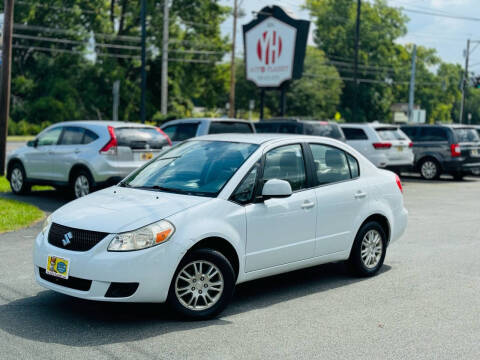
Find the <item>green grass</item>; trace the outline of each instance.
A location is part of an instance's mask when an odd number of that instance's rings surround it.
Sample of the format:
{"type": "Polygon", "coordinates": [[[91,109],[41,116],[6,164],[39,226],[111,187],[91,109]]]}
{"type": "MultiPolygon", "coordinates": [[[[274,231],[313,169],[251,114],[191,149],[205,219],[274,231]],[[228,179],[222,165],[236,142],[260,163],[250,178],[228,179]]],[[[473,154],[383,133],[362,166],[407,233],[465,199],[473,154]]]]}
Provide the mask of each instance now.
{"type": "MultiPolygon", "coordinates": [[[[11,190],[10,185],[8,181],[5,177],[6,176],[2,176],[1,178],[0,176],[0,193],[10,192],[11,190]]],[[[49,186],[37,186],[37,185],[32,187],[32,191],[38,191],[53,190],[53,187],[49,186]]]]}
{"type": "Polygon", "coordinates": [[[30,225],[37,221],[41,220],[44,216],[43,212],[35,206],[13,200],[5,199],[0,198],[0,233],[19,229],[30,225]]]}
{"type": "Polygon", "coordinates": [[[24,135],[22,136],[9,136],[7,137],[7,141],[14,142],[26,142],[34,139],[34,136],[32,135],[24,135]]]}

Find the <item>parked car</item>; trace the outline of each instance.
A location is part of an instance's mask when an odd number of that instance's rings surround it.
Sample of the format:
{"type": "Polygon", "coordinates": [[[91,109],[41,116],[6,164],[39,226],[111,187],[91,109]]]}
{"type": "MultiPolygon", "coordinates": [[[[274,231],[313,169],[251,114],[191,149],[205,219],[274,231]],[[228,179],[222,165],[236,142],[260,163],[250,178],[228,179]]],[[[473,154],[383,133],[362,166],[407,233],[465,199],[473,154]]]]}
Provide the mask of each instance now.
{"type": "Polygon", "coordinates": [[[204,136],[186,141],[170,149],[136,171],[116,186],[95,193],[67,204],[48,217],[34,244],[34,269],[36,280],[42,286],[71,296],[100,301],[143,302],[167,302],[180,313],[195,318],[206,318],[214,316],[224,309],[232,296],[235,284],[323,263],[346,260],[357,274],[368,277],[376,274],[382,266],[388,246],[403,234],[407,223],[407,213],[403,204],[402,183],[394,173],[376,168],[358,152],[344,143],[323,137],[256,134],[224,134],[204,136]]]}
{"type": "Polygon", "coordinates": [[[26,145],[10,153],[7,158],[7,178],[10,182],[13,193],[20,194],[27,192],[32,185],[45,184],[63,188],[70,188],[74,197],[78,198],[86,195],[96,188],[105,185],[114,184],[155,156],[166,146],[171,145],[171,141],[166,134],[156,127],[133,123],[105,121],[73,121],[58,123],[47,128],[26,145]]]}
{"type": "MultiPolygon", "coordinates": [[[[472,172],[472,174],[476,176],[480,176],[480,169],[473,169],[472,172]]],[[[480,136],[480,125],[475,125],[474,127],[476,130],[479,136],[480,136]]]]}
{"type": "Polygon", "coordinates": [[[451,174],[457,180],[462,179],[465,175],[476,171],[480,169],[480,139],[478,134],[474,128],[470,126],[460,125],[405,125],[400,128],[412,139],[414,144],[413,148],[415,156],[414,168],[426,179],[437,179],[442,173],[451,174]]]}
{"type": "Polygon", "coordinates": [[[302,120],[295,118],[273,118],[260,121],[255,124],[256,131],[259,133],[280,133],[301,134],[323,136],[333,138],[341,141],[345,141],[345,137],[339,125],[335,122],[307,120],[302,120]]]}
{"type": "Polygon", "coordinates": [[[210,134],[233,133],[254,133],[255,129],[252,122],[243,120],[220,118],[189,118],[185,119],[182,119],[170,121],[163,124],[161,128],[170,138],[174,145],[182,141],[198,136],[210,134]]]}
{"type": "Polygon", "coordinates": [[[340,124],[347,140],[347,143],[368,158],[376,167],[388,169],[398,173],[405,171],[411,170],[413,166],[414,157],[412,149],[413,144],[406,134],[396,126],[378,123],[374,123],[352,124],[340,124]]]}

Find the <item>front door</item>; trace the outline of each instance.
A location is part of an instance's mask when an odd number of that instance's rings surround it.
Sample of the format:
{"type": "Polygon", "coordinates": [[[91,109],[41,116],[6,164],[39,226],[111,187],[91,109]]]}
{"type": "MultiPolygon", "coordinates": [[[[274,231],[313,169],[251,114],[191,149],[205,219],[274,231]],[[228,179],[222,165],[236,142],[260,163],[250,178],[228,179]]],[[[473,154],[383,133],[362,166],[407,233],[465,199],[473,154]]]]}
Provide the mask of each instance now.
{"type": "Polygon", "coordinates": [[[52,180],[54,179],[53,174],[54,161],[53,152],[62,131],[62,127],[57,127],[46,131],[39,136],[36,140],[36,145],[25,157],[25,169],[27,177],[31,179],[52,180]]]}
{"type": "Polygon", "coordinates": [[[288,181],[292,187],[293,193],[289,198],[273,199],[246,205],[247,233],[246,258],[245,268],[247,272],[263,269],[306,259],[313,257],[315,248],[316,210],[316,198],[314,189],[307,189],[307,182],[305,158],[300,144],[282,146],[268,151],[265,156],[262,184],[271,179],[279,179],[288,181]]]}

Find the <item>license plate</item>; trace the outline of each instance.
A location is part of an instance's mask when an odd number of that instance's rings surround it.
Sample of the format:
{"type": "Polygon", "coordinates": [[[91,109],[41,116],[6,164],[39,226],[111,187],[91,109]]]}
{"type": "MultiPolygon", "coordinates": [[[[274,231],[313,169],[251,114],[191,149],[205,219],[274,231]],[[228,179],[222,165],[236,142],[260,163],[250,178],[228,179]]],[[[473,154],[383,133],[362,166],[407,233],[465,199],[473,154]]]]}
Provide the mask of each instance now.
{"type": "Polygon", "coordinates": [[[479,156],[479,152],[478,149],[472,149],[471,152],[471,156],[473,157],[477,157],[479,156]]]}
{"type": "Polygon", "coordinates": [[[144,160],[149,160],[153,158],[153,153],[151,152],[146,152],[141,154],[141,159],[144,160]]]}
{"type": "Polygon", "coordinates": [[[403,146],[398,146],[397,149],[400,153],[401,152],[403,151],[403,146]]]}
{"type": "Polygon", "coordinates": [[[47,259],[46,273],[52,276],[53,276],[64,279],[68,279],[69,265],[69,259],[63,258],[57,256],[51,255],[49,255],[47,259]]]}

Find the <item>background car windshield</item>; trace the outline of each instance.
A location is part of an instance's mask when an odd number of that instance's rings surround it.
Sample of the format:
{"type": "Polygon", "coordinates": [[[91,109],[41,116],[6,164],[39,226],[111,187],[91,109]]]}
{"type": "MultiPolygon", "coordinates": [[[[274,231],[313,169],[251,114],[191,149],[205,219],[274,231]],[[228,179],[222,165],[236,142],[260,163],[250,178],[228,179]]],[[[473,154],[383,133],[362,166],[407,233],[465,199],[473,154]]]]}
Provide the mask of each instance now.
{"type": "Polygon", "coordinates": [[[480,140],[479,136],[475,130],[474,128],[455,128],[454,131],[458,139],[458,142],[479,142],[480,140]]]}
{"type": "Polygon", "coordinates": [[[166,191],[205,196],[213,196],[217,194],[248,157],[257,149],[258,145],[253,144],[216,141],[187,141],[166,152],[150,163],[136,172],[124,182],[128,187],[156,189],[162,191],[166,191]]]}
{"type": "Polygon", "coordinates": [[[381,139],[384,140],[406,140],[406,136],[405,135],[401,130],[394,128],[377,128],[376,131],[381,139]]]}

